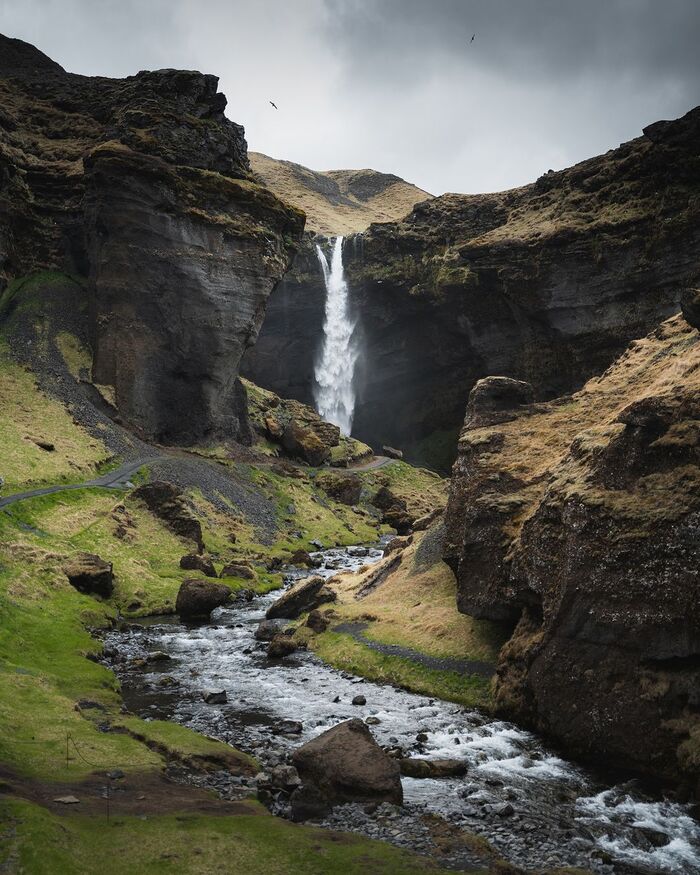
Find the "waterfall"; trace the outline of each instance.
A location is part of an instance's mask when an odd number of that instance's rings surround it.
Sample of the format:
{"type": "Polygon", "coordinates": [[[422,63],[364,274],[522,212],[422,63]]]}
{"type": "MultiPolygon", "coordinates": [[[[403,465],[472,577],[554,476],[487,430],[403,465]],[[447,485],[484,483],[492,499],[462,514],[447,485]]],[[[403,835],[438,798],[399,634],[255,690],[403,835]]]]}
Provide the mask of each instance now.
{"type": "Polygon", "coordinates": [[[323,349],[315,367],[314,396],[318,412],[325,419],[339,426],[344,435],[350,435],[355,405],[355,395],[353,385],[354,368],[358,353],[353,338],[355,325],[348,312],[348,286],[344,276],[342,258],[343,236],[338,236],[333,243],[330,267],[326,255],[318,244],[316,250],[323,274],[326,288],[326,296],[323,349]]]}

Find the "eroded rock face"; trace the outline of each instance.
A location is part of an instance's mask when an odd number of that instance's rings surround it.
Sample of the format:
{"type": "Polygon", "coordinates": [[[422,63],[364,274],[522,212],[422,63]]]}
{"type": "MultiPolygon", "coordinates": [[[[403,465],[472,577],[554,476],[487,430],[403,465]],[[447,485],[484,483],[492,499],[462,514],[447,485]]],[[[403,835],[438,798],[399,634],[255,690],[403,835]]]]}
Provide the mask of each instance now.
{"type": "Polygon", "coordinates": [[[225,97],[216,91],[217,78],[192,71],[145,71],[121,81],[72,75],[25,43],[0,37],[0,98],[2,102],[0,173],[0,283],[44,267],[86,276],[96,384],[110,386],[121,418],[148,437],[165,442],[188,442],[219,434],[245,441],[249,438],[244,391],[236,379],[243,351],[255,340],[269,293],[286,270],[303,228],[303,214],[283,204],[268,190],[252,181],[243,129],[224,117],[225,97]]]}
{"type": "Polygon", "coordinates": [[[112,564],[107,562],[97,555],[83,552],[78,554],[66,563],[63,570],[72,586],[80,592],[85,594],[98,595],[104,598],[111,597],[113,590],[113,569],[112,564]]]}
{"type": "MultiPolygon", "coordinates": [[[[151,512],[164,521],[174,533],[183,538],[194,540],[200,553],[204,548],[201,524],[199,520],[192,511],[182,490],[173,484],[163,481],[154,481],[136,488],[132,493],[132,497],[144,502],[151,512]]],[[[201,569],[201,563],[196,566],[201,569]]]]}
{"type": "Polygon", "coordinates": [[[529,404],[512,409],[509,420],[483,425],[467,420],[461,439],[446,518],[446,558],[457,574],[460,609],[475,616],[518,623],[500,656],[495,699],[501,713],[555,737],[577,753],[694,786],[700,774],[700,700],[700,573],[700,335],[679,315],[630,348],[602,377],[590,381],[577,394],[544,404],[529,404]]]}

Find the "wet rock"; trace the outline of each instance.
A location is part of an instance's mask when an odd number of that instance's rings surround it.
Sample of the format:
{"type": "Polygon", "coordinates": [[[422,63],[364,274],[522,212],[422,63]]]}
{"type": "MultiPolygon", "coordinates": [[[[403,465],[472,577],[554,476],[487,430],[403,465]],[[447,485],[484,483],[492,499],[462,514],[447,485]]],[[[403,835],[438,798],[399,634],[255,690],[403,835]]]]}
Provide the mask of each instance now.
{"type": "Polygon", "coordinates": [[[296,749],[292,758],[304,785],[303,791],[292,797],[292,812],[302,812],[305,799],[328,807],[347,802],[377,802],[386,801],[401,805],[403,798],[399,767],[396,761],[389,757],[376,742],[367,726],[360,719],[352,719],[336,726],[296,749]]]}
{"type": "Polygon", "coordinates": [[[298,644],[291,636],[281,634],[277,634],[270,642],[267,648],[267,655],[271,658],[282,658],[291,654],[300,648],[298,644]]]}
{"type": "Polygon", "coordinates": [[[401,774],[412,778],[439,778],[463,776],[468,771],[465,761],[442,758],[438,759],[405,758],[400,761],[401,774]]]}
{"type": "Polygon", "coordinates": [[[282,618],[287,619],[295,619],[303,613],[317,608],[322,604],[335,601],[337,597],[335,592],[326,586],[324,578],[319,577],[311,577],[291,587],[267,610],[266,617],[270,619],[282,618]]]}
{"type": "Polygon", "coordinates": [[[364,720],[365,724],[369,726],[381,724],[381,720],[375,716],[369,716],[364,720]]]}
{"type": "Polygon", "coordinates": [[[352,705],[358,706],[362,706],[366,705],[366,697],[363,695],[356,695],[352,700],[352,705]]]}
{"type": "Polygon", "coordinates": [[[369,548],[362,546],[352,546],[346,549],[349,556],[360,558],[365,557],[369,555],[369,548]]]}
{"type": "Polygon", "coordinates": [[[225,690],[220,691],[208,691],[203,694],[203,700],[208,704],[227,704],[227,694],[225,690]]]}
{"type": "Polygon", "coordinates": [[[248,580],[252,580],[255,579],[255,573],[251,567],[245,564],[239,563],[231,563],[224,566],[220,575],[221,578],[230,577],[236,577],[248,580]]]}
{"type": "Polygon", "coordinates": [[[190,508],[185,495],[180,488],[170,483],[162,481],[155,481],[138,487],[131,493],[132,497],[145,503],[151,512],[166,523],[171,530],[181,537],[193,540],[196,544],[199,552],[203,551],[204,547],[201,524],[190,508]]]}
{"type": "Polygon", "coordinates": [[[511,817],[515,812],[513,805],[509,802],[504,802],[502,803],[488,804],[484,806],[485,811],[490,814],[500,817],[511,817]]]}
{"type": "Polygon", "coordinates": [[[98,595],[105,599],[111,597],[113,590],[113,569],[112,564],[105,561],[95,554],[81,552],[63,566],[63,570],[72,586],[80,592],[93,595],[98,595]]]}
{"type": "Polygon", "coordinates": [[[312,567],[317,563],[306,550],[298,549],[290,556],[290,564],[300,566],[312,567]]]}
{"type": "Polygon", "coordinates": [[[162,662],[169,661],[173,658],[169,654],[163,651],[157,650],[149,653],[146,658],[148,662],[162,662]]]}
{"type": "Polygon", "coordinates": [[[296,735],[301,734],[304,725],[299,721],[287,719],[284,720],[273,730],[275,734],[288,735],[296,735]]]}
{"type": "Polygon", "coordinates": [[[405,500],[397,496],[386,486],[382,486],[371,500],[373,505],[382,511],[382,522],[396,529],[398,535],[406,535],[410,532],[414,519],[408,512],[405,500]]]}
{"type": "Polygon", "coordinates": [[[329,622],[317,609],[310,612],[305,625],[317,634],[323,633],[328,628],[329,622]]]}
{"type": "Polygon", "coordinates": [[[259,641],[271,641],[280,631],[279,626],[277,623],[271,620],[262,620],[258,626],[254,634],[255,639],[259,641]]]}
{"type": "Polygon", "coordinates": [[[229,587],[206,580],[196,579],[188,579],[181,584],[176,601],[176,612],[184,619],[195,619],[208,618],[212,610],[225,604],[231,599],[231,591],[229,587]]]}
{"type": "Polygon", "coordinates": [[[187,554],[180,559],[180,568],[187,570],[192,570],[199,571],[208,577],[216,578],[218,576],[212,561],[210,557],[199,554],[187,554]]]}

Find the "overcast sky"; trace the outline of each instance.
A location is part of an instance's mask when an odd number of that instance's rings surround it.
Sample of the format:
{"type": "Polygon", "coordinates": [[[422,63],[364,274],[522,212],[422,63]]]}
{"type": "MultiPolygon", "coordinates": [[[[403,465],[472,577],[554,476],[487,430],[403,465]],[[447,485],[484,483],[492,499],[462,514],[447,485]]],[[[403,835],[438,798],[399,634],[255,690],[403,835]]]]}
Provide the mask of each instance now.
{"type": "Polygon", "coordinates": [[[640,134],[642,126],[658,119],[678,117],[700,102],[700,0],[0,0],[0,32],[30,41],[71,72],[117,76],[163,67],[193,68],[217,74],[229,101],[227,115],[245,126],[249,148],[319,169],[369,167],[397,174],[434,193],[492,191],[530,182],[549,168],[558,169],[600,153],[640,134]]]}

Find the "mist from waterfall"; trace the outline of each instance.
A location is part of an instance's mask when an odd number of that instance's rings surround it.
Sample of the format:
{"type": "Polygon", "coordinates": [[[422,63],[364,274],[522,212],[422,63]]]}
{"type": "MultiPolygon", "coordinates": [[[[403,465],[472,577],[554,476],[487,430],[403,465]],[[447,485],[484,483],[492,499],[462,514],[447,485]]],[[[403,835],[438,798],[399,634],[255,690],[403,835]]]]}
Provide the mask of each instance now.
{"type": "Polygon", "coordinates": [[[348,312],[348,286],[345,279],[342,258],[343,236],[338,236],[333,243],[330,266],[322,247],[317,244],[316,249],[323,274],[326,290],[324,337],[321,355],[316,364],[314,394],[317,410],[323,418],[339,426],[343,434],[350,436],[355,404],[355,394],[353,386],[354,369],[358,353],[353,337],[355,325],[348,312]]]}

